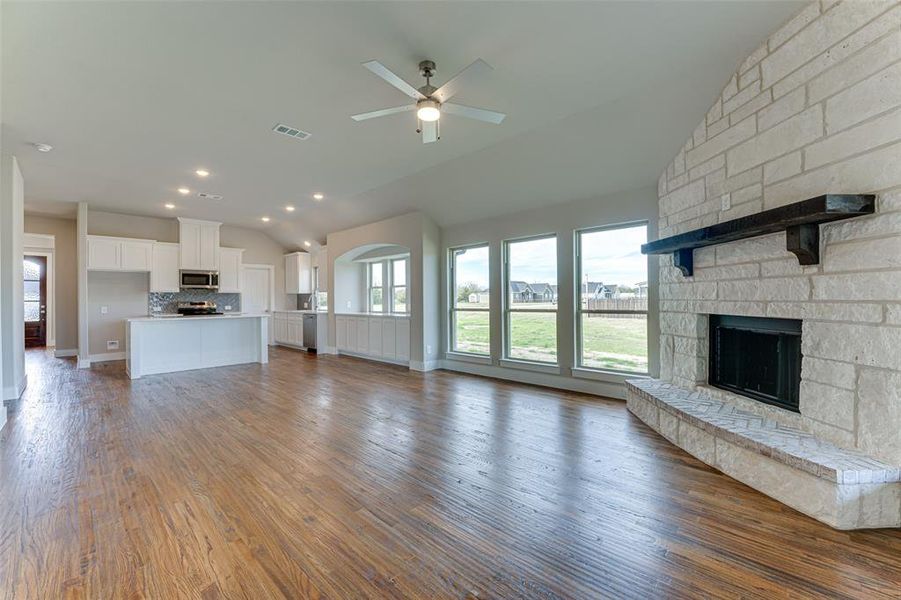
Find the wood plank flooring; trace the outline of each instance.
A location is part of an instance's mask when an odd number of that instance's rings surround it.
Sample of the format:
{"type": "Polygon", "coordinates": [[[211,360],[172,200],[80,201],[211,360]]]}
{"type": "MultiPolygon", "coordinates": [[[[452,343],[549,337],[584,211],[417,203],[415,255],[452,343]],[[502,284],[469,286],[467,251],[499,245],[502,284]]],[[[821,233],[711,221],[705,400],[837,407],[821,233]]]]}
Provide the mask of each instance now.
{"type": "Polygon", "coordinates": [[[43,351],[28,352],[29,388],[0,437],[0,593],[4,599],[87,598],[729,598],[901,598],[901,531],[840,532],[832,530],[712,470],[659,437],[627,412],[622,402],[443,372],[423,374],[360,360],[273,349],[269,366],[251,365],[127,380],[120,362],[80,371],[43,351]]]}

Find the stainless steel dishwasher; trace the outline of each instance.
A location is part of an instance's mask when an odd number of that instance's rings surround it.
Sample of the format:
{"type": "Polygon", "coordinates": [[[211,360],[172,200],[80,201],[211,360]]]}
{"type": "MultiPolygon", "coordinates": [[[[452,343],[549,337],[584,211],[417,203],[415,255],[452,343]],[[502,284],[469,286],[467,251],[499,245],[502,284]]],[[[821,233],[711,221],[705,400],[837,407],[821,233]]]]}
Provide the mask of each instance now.
{"type": "Polygon", "coordinates": [[[310,352],[317,352],[317,314],[304,314],[303,323],[303,346],[310,352]]]}

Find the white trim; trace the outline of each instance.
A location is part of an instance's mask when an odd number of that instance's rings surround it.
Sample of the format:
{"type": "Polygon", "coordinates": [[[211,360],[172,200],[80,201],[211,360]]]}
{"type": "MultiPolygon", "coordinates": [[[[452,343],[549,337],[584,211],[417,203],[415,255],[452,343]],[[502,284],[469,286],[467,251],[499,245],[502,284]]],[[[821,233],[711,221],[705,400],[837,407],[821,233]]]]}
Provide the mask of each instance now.
{"type": "Polygon", "coordinates": [[[478,364],[484,364],[488,365],[492,364],[492,358],[488,355],[481,355],[457,352],[453,351],[448,351],[445,353],[447,359],[458,361],[470,362],[478,364]]]}
{"type": "Polygon", "coordinates": [[[548,374],[525,370],[512,371],[503,367],[479,365],[475,364],[450,360],[444,360],[441,365],[443,369],[487,377],[491,378],[535,385],[560,390],[574,391],[613,399],[626,400],[626,385],[610,382],[577,379],[555,374],[548,374]]]}
{"type": "Polygon", "coordinates": [[[54,353],[54,357],[61,358],[77,356],[77,349],[56,349],[54,353]]]}
{"type": "Polygon", "coordinates": [[[90,357],[88,366],[96,362],[102,362],[122,360],[126,360],[126,352],[122,351],[122,352],[105,353],[97,354],[92,354],[90,357]]]}
{"type": "MultiPolygon", "coordinates": [[[[25,373],[17,386],[6,386],[3,390],[3,400],[18,400],[22,395],[27,387],[28,381],[27,373],[26,375],[25,373]]],[[[4,407],[0,406],[0,410],[4,410],[4,407]]]]}
{"type": "Polygon", "coordinates": [[[53,250],[55,247],[55,236],[51,234],[26,233],[23,234],[23,248],[28,248],[49,250],[53,250]]]}
{"type": "Polygon", "coordinates": [[[505,358],[498,360],[501,367],[549,374],[560,375],[561,369],[560,364],[549,364],[537,362],[505,358]]]}
{"type": "Polygon", "coordinates": [[[431,360],[429,361],[410,361],[409,365],[409,369],[421,372],[428,372],[434,370],[439,369],[441,365],[441,361],[437,360],[431,360]]]}
{"type": "Polygon", "coordinates": [[[90,359],[84,359],[79,357],[77,361],[77,368],[80,369],[87,369],[91,367],[91,363],[90,359]]]}
{"type": "MultiPolygon", "coordinates": [[[[38,256],[46,258],[47,265],[46,284],[46,318],[47,326],[45,346],[52,347],[56,345],[55,334],[56,330],[55,313],[55,270],[53,246],[51,244],[49,251],[35,246],[28,246],[23,249],[23,261],[25,256],[38,256]]],[[[54,236],[42,236],[51,238],[51,243],[53,243],[54,236]]],[[[28,235],[36,236],[39,234],[25,234],[28,235]]]]}
{"type": "Polygon", "coordinates": [[[592,369],[581,367],[570,368],[571,377],[622,384],[628,379],[646,379],[650,377],[647,373],[629,373],[614,371],[608,371],[597,369],[592,369]]]}
{"type": "MultiPolygon", "coordinates": [[[[408,367],[412,368],[412,362],[385,358],[361,353],[350,352],[345,350],[341,350],[335,353],[339,356],[349,356],[362,359],[408,367]]],[[[421,368],[416,370],[422,370],[421,368]]]]}

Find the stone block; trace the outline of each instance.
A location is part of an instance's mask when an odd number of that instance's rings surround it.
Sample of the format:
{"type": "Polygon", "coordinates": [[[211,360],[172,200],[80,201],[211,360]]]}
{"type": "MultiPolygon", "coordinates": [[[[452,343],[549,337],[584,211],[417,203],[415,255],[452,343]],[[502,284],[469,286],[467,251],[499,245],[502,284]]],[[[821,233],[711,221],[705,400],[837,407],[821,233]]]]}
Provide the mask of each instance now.
{"type": "Polygon", "coordinates": [[[800,12],[771,35],[768,41],[768,46],[771,51],[776,49],[787,41],[818,17],[820,13],[820,7],[818,2],[813,2],[804,7],[800,12]]]}
{"type": "MultiPolygon", "coordinates": [[[[723,101],[723,111],[724,115],[729,115],[737,109],[745,105],[756,98],[760,93],[760,83],[757,81],[737,93],[728,100],[723,101]]],[[[742,120],[737,117],[729,121],[736,123],[742,120]]],[[[748,116],[756,111],[745,112],[744,116],[748,116]]]]}
{"type": "Polygon", "coordinates": [[[800,173],[802,169],[802,154],[800,150],[773,160],[764,164],[763,175],[763,180],[764,184],[768,184],[785,179],[800,173]]]}
{"type": "Polygon", "coordinates": [[[661,333],[682,336],[702,338],[706,337],[707,333],[707,319],[701,315],[682,313],[661,313],[659,317],[661,333]]]}
{"type": "Polygon", "coordinates": [[[830,98],[826,103],[826,128],[829,135],[883,112],[901,105],[901,63],[896,63],[830,98]]]}
{"type": "Polygon", "coordinates": [[[767,43],[764,43],[748,56],[742,63],[739,69],[741,75],[753,67],[757,66],[762,59],[768,54],[767,43]]]}
{"type": "Polygon", "coordinates": [[[856,388],[856,372],[853,364],[810,357],[804,357],[802,363],[802,379],[816,382],[852,391],[856,388]]]}
{"type": "Polygon", "coordinates": [[[783,259],[794,256],[785,249],[785,238],[783,233],[777,233],[724,244],[716,246],[716,257],[718,265],[731,264],[745,262],[755,262],[776,259],[783,259]]]}
{"type": "Polygon", "coordinates": [[[660,286],[660,297],[667,300],[690,299],[716,299],[717,296],[716,283],[712,282],[694,282],[688,279],[686,283],[675,283],[665,284],[660,286]]]}
{"type": "Polygon", "coordinates": [[[846,321],[870,323],[877,323],[882,321],[882,308],[881,304],[861,303],[833,303],[811,302],[769,302],[767,309],[767,317],[830,321],[846,321]]]}
{"type": "Polygon", "coordinates": [[[807,380],[802,380],[800,388],[800,409],[802,415],[850,431],[854,430],[855,398],[854,392],[840,388],[807,380]]]}
{"type": "Polygon", "coordinates": [[[740,144],[728,151],[726,156],[727,172],[729,176],[762,164],[782,155],[802,147],[823,135],[823,114],[821,105],[816,105],[740,144]]]}
{"type": "Polygon", "coordinates": [[[714,436],[684,421],[680,423],[678,434],[678,445],[694,457],[709,465],[715,465],[715,440],[714,436]]]}
{"type": "Polygon", "coordinates": [[[858,387],[859,404],[858,409],[858,440],[861,450],[895,465],[901,465],[901,373],[864,368],[860,372],[858,387]]]}
{"type": "Polygon", "coordinates": [[[807,278],[787,277],[756,280],[734,281],[724,281],[719,283],[719,299],[726,300],[761,301],[771,302],[776,301],[791,301],[808,300],[810,293],[810,284],[807,278]]]}
{"type": "Polygon", "coordinates": [[[805,88],[800,88],[780,98],[761,110],[758,115],[758,127],[759,131],[765,131],[793,116],[801,112],[806,106],[805,88]]]}
{"type": "Polygon", "coordinates": [[[656,406],[638,397],[637,395],[630,391],[627,395],[627,409],[650,427],[656,430],[659,427],[658,422],[658,410],[656,406]]]}
{"type": "Polygon", "coordinates": [[[761,61],[762,77],[764,87],[768,87],[822,53],[887,9],[886,3],[878,1],[872,2],[844,2],[828,13],[817,19],[788,39],[776,49],[772,45],[770,54],[761,61]]]}
{"type": "Polygon", "coordinates": [[[744,264],[699,268],[695,268],[694,277],[694,281],[713,281],[758,278],[760,271],[759,264],[744,264]]]}
{"type": "Polygon", "coordinates": [[[805,321],[803,325],[802,342],[802,355],[854,363],[862,366],[877,367],[901,371],[901,328],[862,324],[853,324],[817,321],[805,321]]]}
{"type": "Polygon", "coordinates": [[[723,170],[723,174],[725,174],[724,168],[725,166],[725,155],[720,154],[695,167],[689,171],[689,176],[690,180],[694,180],[719,170],[723,170]]]}
{"type": "Polygon", "coordinates": [[[804,149],[805,167],[811,169],[867,151],[892,142],[901,141],[901,109],[899,109],[811,144],[804,149]]]}
{"type": "MultiPolygon", "coordinates": [[[[865,269],[901,269],[901,231],[897,236],[830,244],[825,247],[821,257],[823,272],[850,271],[865,269]]],[[[897,274],[901,278],[901,270],[897,274]]]]}
{"type": "Polygon", "coordinates": [[[880,205],[880,211],[875,214],[823,225],[821,229],[821,238],[824,244],[828,245],[832,243],[859,240],[865,238],[886,236],[901,235],[901,213],[881,212],[885,205],[880,205]]]}
{"type": "Polygon", "coordinates": [[[833,94],[849,87],[901,58],[901,32],[896,32],[878,40],[871,45],[812,79],[808,84],[808,103],[816,103],[833,94]]]}
{"type": "MultiPolygon", "coordinates": [[[[710,138],[704,143],[694,148],[686,153],[686,166],[690,169],[708,160],[730,148],[750,138],[756,134],[757,127],[755,118],[751,116],[727,129],[720,134],[710,138]]],[[[708,135],[713,136],[710,132],[712,128],[708,125],[708,135]]]]}
{"type": "Polygon", "coordinates": [[[663,410],[659,410],[658,415],[658,426],[656,429],[662,436],[672,443],[678,445],[679,441],[679,430],[680,422],[679,418],[663,410]]]}
{"type": "MultiPolygon", "coordinates": [[[[759,68],[753,68],[740,74],[738,79],[739,89],[743,90],[752,84],[756,84],[755,88],[759,89],[760,72],[759,68]]],[[[746,114],[751,114],[751,111],[746,114]]]]}
{"type": "Polygon", "coordinates": [[[703,203],[706,199],[705,184],[701,179],[669,193],[660,200],[660,215],[667,216],[679,212],[695,205],[703,203]]]}
{"type": "Polygon", "coordinates": [[[901,274],[895,271],[876,271],[852,273],[819,275],[811,277],[813,300],[861,301],[861,300],[894,302],[901,298],[901,274]]]}

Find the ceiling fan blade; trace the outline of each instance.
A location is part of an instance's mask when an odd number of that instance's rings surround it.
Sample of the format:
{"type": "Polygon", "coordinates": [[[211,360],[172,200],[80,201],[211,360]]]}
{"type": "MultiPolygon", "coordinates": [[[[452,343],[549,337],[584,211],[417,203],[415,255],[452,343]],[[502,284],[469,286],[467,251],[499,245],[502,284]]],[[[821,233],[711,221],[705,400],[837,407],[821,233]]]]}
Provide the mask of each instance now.
{"type": "Polygon", "coordinates": [[[464,86],[469,82],[475,80],[481,75],[489,72],[493,70],[491,66],[481,59],[477,59],[444,84],[433,93],[432,97],[436,98],[439,102],[444,103],[459,92],[460,88],[464,86]]]}
{"type": "Polygon", "coordinates": [[[425,96],[412,86],[379,62],[374,60],[362,63],[363,66],[411,98],[418,100],[425,99],[425,96]]]}
{"type": "Polygon", "coordinates": [[[438,141],[438,123],[436,120],[431,122],[422,122],[422,140],[424,144],[438,141]]]}
{"type": "Polygon", "coordinates": [[[506,115],[498,112],[452,103],[445,103],[441,105],[441,113],[447,113],[495,124],[499,124],[505,119],[506,115]]]}
{"type": "Polygon", "coordinates": [[[360,114],[352,115],[351,118],[356,121],[361,121],[384,116],[405,112],[413,111],[416,107],[415,105],[405,105],[396,107],[383,109],[360,114]]]}

